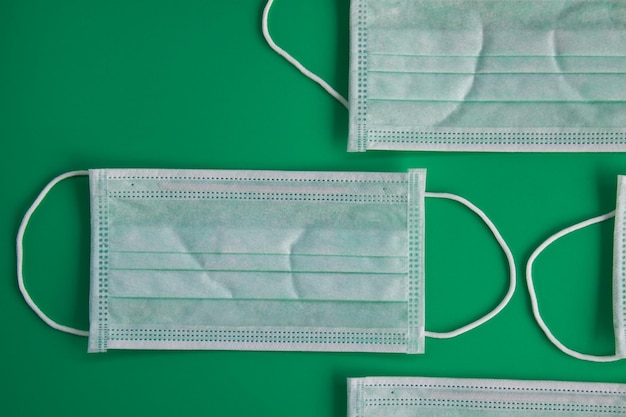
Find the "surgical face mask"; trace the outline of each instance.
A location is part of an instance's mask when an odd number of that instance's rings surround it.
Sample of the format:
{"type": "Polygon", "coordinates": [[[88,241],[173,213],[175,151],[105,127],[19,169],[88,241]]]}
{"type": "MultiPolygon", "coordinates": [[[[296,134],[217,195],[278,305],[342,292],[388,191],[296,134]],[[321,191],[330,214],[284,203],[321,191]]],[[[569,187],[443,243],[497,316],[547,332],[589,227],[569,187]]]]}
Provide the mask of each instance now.
{"type": "Polygon", "coordinates": [[[348,388],[349,400],[348,417],[412,416],[447,417],[451,416],[476,417],[488,416],[493,417],[531,417],[583,416],[588,417],[605,415],[626,416],[626,385],[621,384],[541,381],[527,381],[476,379],[397,377],[372,377],[350,379],[348,388]]]}
{"type": "Polygon", "coordinates": [[[89,352],[101,352],[111,349],[213,349],[354,351],[423,353],[425,337],[451,337],[474,328],[497,314],[509,301],[516,285],[512,254],[493,224],[474,205],[455,195],[425,192],[425,170],[412,170],[407,173],[381,173],[99,169],[67,173],[55,179],[44,189],[24,218],[18,237],[18,281],[27,303],[50,325],[61,330],[89,336],[89,352]],[[424,197],[453,199],[467,206],[485,220],[506,253],[510,270],[510,287],[504,299],[488,315],[448,334],[424,330],[424,197]],[[22,275],[22,239],[30,216],[53,185],[67,177],[89,174],[90,182],[92,247],[91,262],[90,327],[88,332],[60,325],[44,314],[27,294],[22,275]]]}
{"type": "Polygon", "coordinates": [[[618,176],[617,202],[616,210],[581,222],[567,228],[555,234],[542,243],[532,254],[528,261],[526,269],[526,279],[535,319],[550,341],[558,348],[565,353],[579,359],[597,362],[608,362],[626,358],[626,311],[625,307],[626,293],[626,176],[618,176]],[[594,224],[613,218],[615,218],[613,251],[613,323],[615,334],[615,355],[599,356],[581,353],[569,348],[557,339],[542,318],[533,282],[533,265],[537,257],[550,245],[560,238],[573,232],[594,224]]]}
{"type": "Polygon", "coordinates": [[[264,31],[270,45],[349,108],[349,151],[384,150],[503,151],[626,151],[626,5],[623,1],[549,0],[352,0],[350,16],[350,80],[349,103],[318,77],[311,73],[271,41],[268,30],[264,31]]]}

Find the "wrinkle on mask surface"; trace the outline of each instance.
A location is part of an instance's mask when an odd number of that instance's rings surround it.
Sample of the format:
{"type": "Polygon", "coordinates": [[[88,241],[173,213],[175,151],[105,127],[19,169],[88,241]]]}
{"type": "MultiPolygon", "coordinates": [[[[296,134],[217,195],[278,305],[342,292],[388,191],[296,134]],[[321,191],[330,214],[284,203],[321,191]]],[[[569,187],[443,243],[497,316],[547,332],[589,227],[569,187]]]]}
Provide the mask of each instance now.
{"type": "MultiPolygon", "coordinates": [[[[618,101],[626,99],[626,81],[624,75],[626,71],[626,58],[622,56],[626,47],[626,41],[620,33],[626,30],[626,4],[618,4],[614,2],[586,2],[579,4],[575,4],[565,8],[559,16],[557,27],[551,31],[551,44],[553,48],[553,57],[561,77],[562,84],[568,86],[568,91],[576,94],[576,99],[582,102],[595,100],[618,101]],[[598,77],[604,77],[610,80],[603,88],[587,80],[577,83],[572,82],[575,78],[571,75],[579,72],[587,72],[598,77]],[[582,49],[580,45],[585,45],[587,41],[601,37],[605,43],[600,51],[591,50],[590,56],[579,56],[588,50],[582,49]],[[582,62],[575,66],[571,64],[572,57],[579,57],[582,62]],[[596,60],[600,59],[602,64],[593,63],[594,54],[596,60]]],[[[575,107],[571,107],[571,111],[579,118],[590,124],[599,117],[600,112],[607,111],[604,107],[597,106],[591,111],[581,111],[575,107]]]]}
{"type": "MultiPolygon", "coordinates": [[[[375,110],[368,123],[384,125],[409,125],[417,116],[422,124],[433,126],[444,125],[459,112],[463,111],[464,101],[472,96],[475,86],[477,69],[480,64],[482,52],[485,44],[483,23],[479,14],[475,13],[464,14],[450,9],[448,17],[451,21],[443,27],[435,27],[432,32],[412,28],[404,16],[398,16],[396,11],[372,16],[372,26],[398,20],[400,26],[409,26],[403,29],[386,29],[372,35],[371,41],[368,89],[371,97],[371,105],[375,110]],[[411,103],[437,101],[439,106],[421,109],[419,116],[414,112],[398,112],[396,108],[411,106],[411,103]],[[461,67],[457,62],[460,55],[453,60],[439,52],[443,50],[458,54],[463,53],[461,67]],[[397,41],[401,38],[409,44],[403,45],[397,41]],[[438,74],[442,65],[446,69],[442,74],[438,74]]],[[[445,16],[439,16],[440,21],[445,16]]],[[[380,9],[375,12],[382,13],[380,9]]]]}
{"type": "Polygon", "coordinates": [[[469,77],[469,81],[465,88],[461,87],[462,92],[457,100],[458,100],[453,109],[446,114],[443,119],[435,121],[431,124],[434,126],[444,126],[450,123],[454,123],[453,119],[455,116],[463,111],[463,105],[466,100],[471,99],[476,85],[476,75],[480,67],[483,58],[482,56],[485,44],[483,23],[480,21],[480,17],[476,17],[479,22],[480,34],[479,48],[475,53],[474,66],[469,77]]]}
{"type": "Polygon", "coordinates": [[[300,283],[296,279],[292,272],[296,270],[294,260],[294,253],[298,252],[298,247],[306,232],[306,228],[303,228],[298,235],[289,243],[288,258],[288,268],[292,273],[290,276],[290,287],[293,297],[297,299],[302,297],[302,292],[300,289],[300,283]]]}

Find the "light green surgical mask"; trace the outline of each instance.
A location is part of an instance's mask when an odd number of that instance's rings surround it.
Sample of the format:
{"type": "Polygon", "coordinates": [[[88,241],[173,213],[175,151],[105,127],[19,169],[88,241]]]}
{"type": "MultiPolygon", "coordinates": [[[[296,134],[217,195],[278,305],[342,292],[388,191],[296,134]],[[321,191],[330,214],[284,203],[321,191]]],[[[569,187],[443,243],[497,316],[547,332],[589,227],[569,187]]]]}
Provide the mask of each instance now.
{"type": "Polygon", "coordinates": [[[267,12],[264,16],[264,34],[272,47],[349,108],[349,150],[525,151],[626,151],[626,2],[619,0],[352,0],[350,16],[350,85],[348,102],[273,42],[267,30],[267,12]]]}
{"type": "Polygon", "coordinates": [[[626,384],[543,381],[526,381],[482,379],[435,378],[413,377],[370,377],[349,379],[348,392],[349,396],[348,417],[417,416],[442,417],[554,417],[565,416],[596,417],[604,415],[626,416],[626,384]]]}
{"type": "Polygon", "coordinates": [[[550,237],[545,241],[533,252],[528,261],[526,269],[526,279],[535,319],[550,341],[563,352],[578,359],[597,362],[610,362],[626,358],[626,176],[619,176],[618,181],[616,210],[581,222],[566,228],[550,237]],[[557,240],[573,232],[597,223],[613,218],[615,218],[613,251],[613,323],[615,334],[615,355],[599,356],[581,353],[567,347],[557,339],[542,318],[533,282],[533,266],[536,259],[546,248],[557,240]]]}
{"type": "Polygon", "coordinates": [[[86,170],[61,175],[47,186],[26,215],[18,235],[18,282],[28,304],[49,324],[61,330],[89,336],[89,352],[101,352],[110,349],[217,349],[355,351],[423,353],[425,336],[452,337],[484,323],[499,312],[509,301],[516,285],[513,256],[497,230],[481,211],[459,196],[425,192],[425,170],[412,170],[407,173],[381,173],[99,169],[90,171],[92,251],[91,268],[90,329],[86,332],[59,325],[39,310],[24,287],[22,272],[22,239],[31,214],[53,185],[67,177],[87,174],[86,170]],[[424,197],[447,198],[463,203],[485,220],[505,251],[510,267],[510,289],[498,306],[479,320],[452,332],[438,333],[424,331],[424,197]]]}

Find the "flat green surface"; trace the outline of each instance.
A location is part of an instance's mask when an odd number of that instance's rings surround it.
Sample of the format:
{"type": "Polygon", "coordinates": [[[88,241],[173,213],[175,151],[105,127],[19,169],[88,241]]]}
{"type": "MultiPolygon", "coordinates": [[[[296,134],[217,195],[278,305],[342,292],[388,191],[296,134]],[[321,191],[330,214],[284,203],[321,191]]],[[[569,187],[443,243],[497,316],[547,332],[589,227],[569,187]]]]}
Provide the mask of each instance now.
{"type": "MultiPolygon", "coordinates": [[[[626,382],[626,361],[609,364],[586,363],[566,356],[548,342],[532,318],[522,272],[530,252],[551,234],[568,225],[614,209],[617,174],[626,174],[626,154],[347,153],[347,110],[269,49],[259,31],[263,0],[230,2],[94,1],[0,1],[0,178],[2,200],[0,222],[0,329],[0,414],[8,416],[92,416],[179,415],[344,416],[346,408],[346,377],[404,375],[626,382]],[[427,190],[454,192],[470,199],[489,214],[508,241],[518,264],[518,292],[503,313],[481,328],[453,340],[427,340],[426,355],[332,353],[202,351],[111,351],[105,354],[86,354],[86,339],[57,332],[40,321],[22,300],[16,283],[15,238],[21,217],[46,182],[63,171],[98,167],[404,171],[410,167],[428,168],[427,190]]],[[[453,202],[427,201],[426,326],[432,330],[448,330],[486,312],[506,290],[506,266],[503,256],[480,221],[453,202]]],[[[612,221],[575,234],[552,246],[536,263],[536,282],[546,320],[565,344],[589,353],[612,354],[611,291],[612,221]]],[[[27,285],[38,304],[57,321],[86,329],[88,321],[89,224],[87,179],[73,179],[57,187],[34,216],[25,240],[27,285]]],[[[276,41],[346,95],[348,80],[348,0],[278,1],[272,13],[271,26],[276,41]]]]}

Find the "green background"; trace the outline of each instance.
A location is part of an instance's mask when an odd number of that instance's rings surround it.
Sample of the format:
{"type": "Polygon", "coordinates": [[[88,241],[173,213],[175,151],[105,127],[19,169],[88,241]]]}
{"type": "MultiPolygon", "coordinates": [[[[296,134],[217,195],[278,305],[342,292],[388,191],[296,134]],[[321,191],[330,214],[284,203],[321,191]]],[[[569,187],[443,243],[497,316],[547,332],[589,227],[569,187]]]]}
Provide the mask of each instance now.
{"type": "MultiPolygon", "coordinates": [[[[344,416],[346,411],[346,377],[402,375],[626,382],[626,361],[607,364],[587,363],[566,356],[549,343],[532,318],[522,271],[532,250],[556,230],[615,208],[616,175],[626,173],[626,154],[544,154],[385,152],[347,153],[347,110],[271,50],[261,36],[260,21],[264,0],[218,1],[0,1],[0,189],[2,197],[0,224],[0,414],[8,416],[62,415],[67,416],[201,415],[344,416]],[[343,353],[199,351],[113,351],[103,354],[86,354],[87,339],[55,331],[43,323],[23,301],[16,283],[15,238],[21,218],[45,183],[67,170],[116,167],[401,171],[414,167],[428,168],[427,190],[458,193],[474,202],[490,216],[509,243],[518,264],[518,290],[508,307],[490,323],[453,340],[427,340],[425,355],[343,353]]],[[[484,226],[470,213],[451,201],[426,201],[426,321],[428,330],[449,330],[487,312],[506,291],[506,260],[484,226]]],[[[547,250],[537,261],[535,278],[544,317],[564,344],[588,353],[613,353],[611,278],[613,221],[570,235],[547,250]]],[[[89,265],[89,203],[87,179],[70,179],[55,188],[32,219],[25,241],[25,277],[33,299],[54,319],[68,325],[87,329],[89,265]]],[[[275,41],[346,95],[348,82],[348,0],[278,1],[271,13],[271,28],[275,41]]]]}

